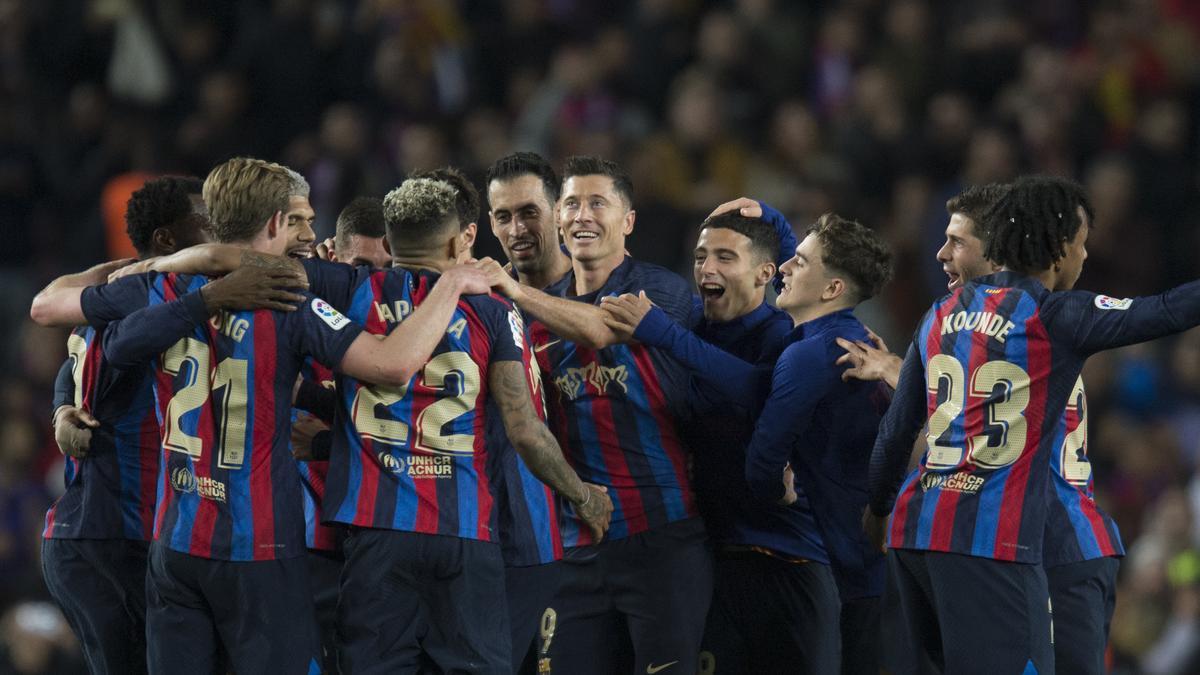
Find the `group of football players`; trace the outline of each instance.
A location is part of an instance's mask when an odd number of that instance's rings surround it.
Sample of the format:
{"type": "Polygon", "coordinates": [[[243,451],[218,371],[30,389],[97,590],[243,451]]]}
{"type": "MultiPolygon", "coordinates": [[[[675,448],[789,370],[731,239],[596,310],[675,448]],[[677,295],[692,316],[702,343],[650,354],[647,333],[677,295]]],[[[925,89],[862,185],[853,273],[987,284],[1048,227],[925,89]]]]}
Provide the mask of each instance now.
{"type": "Polygon", "coordinates": [[[1083,190],[1066,179],[1042,177],[968,188],[947,203],[946,244],[937,252],[949,289],[926,313],[901,359],[854,317],[854,307],[879,293],[893,273],[889,248],[872,229],[830,213],[798,232],[772,207],[744,197],[721,205],[698,227],[693,283],[626,253],[637,223],[631,179],[619,165],[600,157],[571,157],[558,172],[536,153],[520,152],[498,159],[485,177],[487,218],[508,262],[473,258],[481,196],[460,172],[445,168],[412,176],[381,199],[357,198],[338,215],[336,237],[317,244],[306,180],[286,167],[259,159],[233,158],[199,179],[167,176],[150,180],[130,198],[125,221],[138,256],[56,279],[35,298],[30,315],[41,324],[75,326],[56,388],[53,423],[65,460],[66,491],[46,515],[43,574],[97,673],[734,673],[1101,673],[1121,545],[1116,526],[1093,501],[1082,364],[1094,352],[1163,336],[1200,324],[1200,285],[1190,284],[1147,298],[1121,299],[1075,290],[1093,210],[1083,190]],[[910,470],[910,456],[923,430],[920,462],[910,470]]]}

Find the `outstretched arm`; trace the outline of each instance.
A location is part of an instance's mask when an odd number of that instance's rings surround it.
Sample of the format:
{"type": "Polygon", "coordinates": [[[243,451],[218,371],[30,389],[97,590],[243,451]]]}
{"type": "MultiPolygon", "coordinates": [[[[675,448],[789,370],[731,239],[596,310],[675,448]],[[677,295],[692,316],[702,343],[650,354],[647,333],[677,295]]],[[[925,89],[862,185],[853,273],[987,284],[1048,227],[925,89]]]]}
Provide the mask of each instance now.
{"type": "Polygon", "coordinates": [[[131,257],[97,265],[83,272],[61,276],[50,283],[35,296],[30,309],[30,318],[42,326],[70,326],[83,325],[87,323],[82,310],[80,298],[84,289],[88,287],[106,283],[110,274],[135,262],[131,257]]]}
{"type": "MultiPolygon", "coordinates": [[[[364,382],[396,386],[404,385],[422,368],[444,336],[455,311],[460,295],[487,293],[490,284],[483,273],[469,266],[459,265],[447,271],[439,278],[432,291],[410,316],[393,329],[386,338],[361,332],[342,357],[338,370],[364,382]]],[[[344,316],[337,320],[349,321],[344,316]]]]}
{"type": "Polygon", "coordinates": [[[489,378],[490,395],[500,411],[508,439],[536,477],[572,503],[578,516],[587,523],[598,541],[603,537],[609,523],[613,507],[604,487],[584,483],[566,461],[557,442],[543,421],[537,415],[525,376],[525,369],[520,361],[495,361],[490,365],[489,378]]]}
{"type": "Polygon", "coordinates": [[[111,282],[125,275],[149,272],[188,274],[200,274],[208,276],[218,276],[232,272],[243,266],[253,266],[282,271],[290,270],[303,279],[305,275],[302,265],[297,261],[281,256],[276,256],[229,244],[210,243],[193,246],[169,255],[145,260],[135,264],[112,275],[111,282]]]}
{"type": "Polygon", "coordinates": [[[604,322],[605,313],[599,307],[586,303],[553,296],[523,284],[512,278],[497,261],[486,258],[476,264],[487,275],[494,289],[514,301],[522,310],[536,317],[554,333],[566,339],[592,349],[600,349],[620,342],[619,338],[604,322]]]}

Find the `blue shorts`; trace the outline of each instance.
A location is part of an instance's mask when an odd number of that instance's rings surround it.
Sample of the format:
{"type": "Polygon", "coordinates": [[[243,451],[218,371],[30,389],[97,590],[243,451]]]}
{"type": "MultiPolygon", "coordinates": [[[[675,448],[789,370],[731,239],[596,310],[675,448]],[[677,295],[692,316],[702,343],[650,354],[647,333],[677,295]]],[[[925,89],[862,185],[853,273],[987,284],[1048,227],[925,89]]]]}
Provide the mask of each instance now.
{"type": "Polygon", "coordinates": [[[248,562],[205,559],[178,552],[156,543],[150,547],[147,587],[147,633],[150,672],[155,673],[193,673],[206,675],[224,671],[222,648],[232,671],[242,673],[308,674],[320,672],[320,644],[309,584],[307,561],[304,557],[248,562]]]}
{"type": "Polygon", "coordinates": [[[342,672],[414,673],[431,671],[507,674],[511,672],[511,651],[501,550],[499,544],[447,536],[378,529],[352,529],[343,545],[346,556],[338,607],[338,650],[342,672]]]}
{"type": "Polygon", "coordinates": [[[1054,616],[1054,652],[1057,671],[1061,673],[1101,674],[1106,672],[1105,657],[1109,628],[1115,607],[1116,577],[1120,563],[1118,558],[1108,557],[1047,568],[1046,572],[1054,616]]]}
{"type": "Polygon", "coordinates": [[[563,576],[560,590],[546,616],[548,662],[543,659],[541,671],[584,675],[622,672],[695,674],[708,607],[711,601],[713,568],[712,555],[702,521],[698,518],[676,522],[625,538],[567,550],[561,563],[563,576]]]}
{"type": "Polygon", "coordinates": [[[147,672],[146,633],[146,575],[148,542],[135,540],[44,539],[42,547],[42,568],[46,585],[51,595],[58,604],[81,645],[90,673],[135,674],[147,672]]]}
{"type": "Polygon", "coordinates": [[[835,579],[829,565],[814,562],[800,563],[788,562],[759,552],[739,551],[717,553],[714,596],[707,620],[698,673],[722,675],[744,673],[837,673],[839,659],[839,625],[840,603],[835,579]]]}
{"type": "Polygon", "coordinates": [[[896,675],[931,672],[962,673],[1054,673],[1054,658],[1049,592],[1043,567],[943,552],[892,549],[888,556],[888,576],[883,603],[884,665],[896,675]]]}

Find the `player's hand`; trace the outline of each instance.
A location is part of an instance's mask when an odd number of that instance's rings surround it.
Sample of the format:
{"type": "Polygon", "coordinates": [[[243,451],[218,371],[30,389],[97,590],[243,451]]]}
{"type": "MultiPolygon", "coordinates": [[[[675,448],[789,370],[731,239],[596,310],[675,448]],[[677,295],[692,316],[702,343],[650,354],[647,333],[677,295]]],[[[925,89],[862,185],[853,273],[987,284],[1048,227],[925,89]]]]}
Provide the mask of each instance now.
{"type": "Polygon", "coordinates": [[[795,489],[795,484],[794,471],[788,462],[783,471],[783,482],[785,489],[785,494],[778,502],[780,506],[790,506],[798,500],[798,496],[795,489]]]}
{"type": "Polygon", "coordinates": [[[294,312],[298,304],[305,302],[305,296],[288,289],[304,289],[308,287],[307,277],[293,269],[260,267],[255,265],[245,265],[202,287],[201,292],[208,312],[265,309],[294,312]]]}
{"type": "Polygon", "coordinates": [[[314,250],[315,257],[324,260],[332,262],[338,262],[335,250],[335,242],[334,238],[327,238],[326,240],[316,243],[314,250]]]}
{"type": "Polygon", "coordinates": [[[318,433],[329,430],[329,426],[318,418],[308,413],[300,413],[291,428],[292,453],[295,459],[309,461],[314,459],[312,448],[313,439],[318,433]]]}
{"type": "Polygon", "coordinates": [[[746,197],[742,197],[728,202],[723,203],[717,207],[709,214],[708,218],[736,210],[743,216],[751,218],[761,218],[762,214],[762,208],[758,201],[746,197]]]}
{"type": "Polygon", "coordinates": [[[149,258],[145,260],[139,261],[133,258],[127,258],[104,264],[107,269],[107,273],[103,276],[104,282],[111,283],[126,276],[152,271],[155,258],[149,258]]]}
{"type": "Polygon", "coordinates": [[[602,540],[609,526],[613,509],[613,504],[607,493],[607,487],[584,482],[589,495],[584,502],[573,503],[576,513],[590,528],[597,543],[602,540]]]}
{"type": "Polygon", "coordinates": [[[877,336],[872,333],[874,345],[859,340],[851,341],[840,337],[836,338],[838,345],[846,350],[846,354],[838,358],[835,364],[841,366],[850,365],[842,374],[843,382],[852,378],[867,381],[884,381],[895,389],[897,383],[902,362],[900,357],[887,351],[886,344],[877,336]]]}
{"type": "Polygon", "coordinates": [[[869,542],[877,549],[882,552],[886,552],[886,528],[888,518],[876,516],[868,505],[864,511],[862,519],[863,529],[867,536],[869,542]]]}
{"type": "Polygon", "coordinates": [[[501,294],[511,299],[517,299],[520,292],[520,284],[496,261],[488,256],[474,263],[476,268],[485,274],[491,287],[501,294]]]}
{"type": "Polygon", "coordinates": [[[629,294],[623,294],[619,296],[602,298],[600,307],[605,311],[606,315],[604,319],[605,323],[617,336],[620,341],[627,343],[634,341],[634,331],[654,306],[643,290],[636,296],[629,294]]]}
{"type": "Polygon", "coordinates": [[[92,436],[92,429],[98,428],[100,424],[98,420],[85,410],[71,406],[61,406],[56,412],[54,419],[54,425],[55,440],[60,450],[64,455],[76,458],[85,458],[88,452],[92,436]]]}
{"type": "Polygon", "coordinates": [[[491,286],[488,276],[473,264],[457,264],[444,272],[439,282],[446,280],[455,285],[461,295],[471,295],[486,294],[490,292],[491,286]]]}

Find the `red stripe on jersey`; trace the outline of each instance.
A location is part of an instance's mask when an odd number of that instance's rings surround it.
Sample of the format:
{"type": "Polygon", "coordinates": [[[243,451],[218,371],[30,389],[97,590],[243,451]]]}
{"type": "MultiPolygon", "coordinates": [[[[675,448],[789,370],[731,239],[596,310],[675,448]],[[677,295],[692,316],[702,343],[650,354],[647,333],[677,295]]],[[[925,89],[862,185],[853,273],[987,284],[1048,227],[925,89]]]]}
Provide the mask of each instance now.
{"type": "Polygon", "coordinates": [[[267,560],[275,558],[275,529],[272,475],[274,436],[276,432],[275,380],[278,361],[276,325],[273,312],[263,310],[253,313],[254,329],[254,388],[255,392],[253,428],[249,461],[251,462],[250,477],[251,514],[253,521],[253,560],[267,560]]]}
{"type": "MultiPolygon", "coordinates": [[[[476,536],[482,541],[493,541],[493,536],[490,526],[493,507],[493,499],[488,478],[487,467],[488,455],[486,445],[486,403],[490,394],[486,376],[480,383],[480,388],[475,401],[473,420],[473,450],[472,463],[476,476],[477,521],[476,528],[476,536]]],[[[467,304],[460,301],[458,306],[465,312],[468,323],[470,357],[478,364],[490,364],[490,343],[487,338],[489,333],[473,309],[467,304]]]]}
{"type": "MultiPolygon", "coordinates": [[[[386,273],[385,271],[379,271],[371,274],[370,279],[373,300],[371,309],[367,313],[365,326],[368,333],[380,335],[385,335],[390,331],[386,321],[381,316],[377,308],[380,299],[383,298],[383,284],[386,273]]],[[[400,321],[401,317],[398,316],[395,318],[400,321]]]]}
{"type": "MultiPolygon", "coordinates": [[[[1027,368],[1030,384],[1030,400],[1026,410],[1026,443],[1020,456],[1012,467],[1004,486],[1004,492],[1001,502],[994,549],[995,559],[1010,561],[1015,560],[1017,556],[1024,498],[1026,493],[1032,465],[1041,443],[1048,383],[1051,370],[1051,350],[1049,340],[1037,310],[1025,323],[1027,368]]],[[[1049,470],[1047,465],[1040,468],[1043,472],[1049,470]]]]}
{"type": "Polygon", "coordinates": [[[687,461],[673,418],[669,412],[666,400],[658,381],[657,374],[647,349],[642,345],[637,344],[629,346],[648,398],[649,407],[656,421],[663,449],[673,468],[676,480],[681,489],[681,495],[685,509],[689,516],[697,515],[692,488],[687,472],[687,461]]]}
{"type": "MultiPolygon", "coordinates": [[[[362,449],[360,459],[362,470],[356,498],[354,516],[352,520],[353,524],[367,527],[371,526],[374,516],[378,486],[380,478],[380,468],[377,463],[373,440],[359,434],[362,449]]],[[[361,383],[354,385],[361,388],[361,383]]]]}
{"type": "Polygon", "coordinates": [[[139,479],[140,507],[139,518],[142,525],[142,534],[147,539],[153,538],[156,497],[157,464],[160,460],[161,448],[161,435],[156,415],[144,414],[139,435],[139,445],[142,449],[139,465],[140,474],[139,479]]]}
{"type": "Polygon", "coordinates": [[[1105,521],[1101,516],[1093,499],[1082,493],[1079,493],[1079,502],[1080,510],[1086,517],[1101,554],[1106,557],[1116,555],[1117,551],[1111,540],[1105,521]]]}

